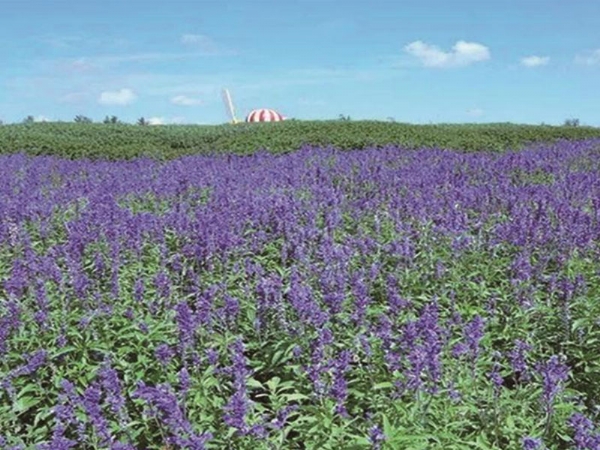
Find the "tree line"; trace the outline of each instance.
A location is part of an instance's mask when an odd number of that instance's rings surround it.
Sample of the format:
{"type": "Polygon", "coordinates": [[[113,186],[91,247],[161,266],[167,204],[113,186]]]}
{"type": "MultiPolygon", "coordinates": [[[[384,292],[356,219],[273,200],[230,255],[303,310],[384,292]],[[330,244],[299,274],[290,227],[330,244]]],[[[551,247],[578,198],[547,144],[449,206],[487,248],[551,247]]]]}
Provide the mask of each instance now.
{"type": "MultiPolygon", "coordinates": [[[[124,123],[117,116],[113,115],[111,116],[107,116],[103,119],[102,123],[107,124],[120,124],[124,123]]],[[[94,121],[89,117],[82,115],[76,115],[73,120],[74,123],[93,123],[94,121]]],[[[150,121],[144,117],[140,117],[136,122],[137,125],[145,126],[150,125],[150,121]]],[[[36,117],[29,115],[21,121],[23,123],[28,124],[36,122],[36,117]]]]}

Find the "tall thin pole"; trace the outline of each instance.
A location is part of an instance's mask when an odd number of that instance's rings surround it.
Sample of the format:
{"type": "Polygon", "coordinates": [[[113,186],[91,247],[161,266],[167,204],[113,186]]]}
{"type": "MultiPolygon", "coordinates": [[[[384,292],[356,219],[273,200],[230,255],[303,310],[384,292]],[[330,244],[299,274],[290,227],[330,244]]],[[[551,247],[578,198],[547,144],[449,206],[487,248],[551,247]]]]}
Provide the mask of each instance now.
{"type": "Polygon", "coordinates": [[[223,92],[224,100],[231,119],[234,124],[238,123],[237,119],[236,119],[233,105],[230,94],[228,90],[229,89],[224,89],[223,92]]]}

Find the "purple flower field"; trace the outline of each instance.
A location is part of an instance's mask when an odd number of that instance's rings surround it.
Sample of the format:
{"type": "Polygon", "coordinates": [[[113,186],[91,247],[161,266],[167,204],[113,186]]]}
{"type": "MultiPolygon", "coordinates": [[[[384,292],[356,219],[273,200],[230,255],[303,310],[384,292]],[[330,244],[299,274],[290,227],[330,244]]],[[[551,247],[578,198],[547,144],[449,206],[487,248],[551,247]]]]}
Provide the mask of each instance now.
{"type": "Polygon", "coordinates": [[[0,449],[77,449],[600,449],[600,139],[534,145],[525,150],[502,153],[466,153],[437,149],[408,150],[396,147],[352,151],[307,147],[287,155],[189,156],[167,162],[140,159],[126,162],[76,161],[18,155],[0,157],[0,449]]]}

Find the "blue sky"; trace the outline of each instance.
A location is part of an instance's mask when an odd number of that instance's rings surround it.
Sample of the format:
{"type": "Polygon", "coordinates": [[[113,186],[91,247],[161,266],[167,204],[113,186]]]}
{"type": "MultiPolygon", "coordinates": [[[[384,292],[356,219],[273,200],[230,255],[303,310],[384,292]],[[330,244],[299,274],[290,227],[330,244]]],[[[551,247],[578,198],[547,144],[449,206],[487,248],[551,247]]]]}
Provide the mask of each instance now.
{"type": "Polygon", "coordinates": [[[504,122],[561,124],[566,118],[579,118],[582,123],[600,127],[600,0],[427,0],[411,1],[263,0],[259,1],[51,0],[3,0],[0,23],[0,119],[7,123],[20,121],[29,114],[41,119],[70,121],[79,113],[98,121],[110,114],[130,123],[142,116],[156,123],[192,123],[217,124],[227,121],[220,89],[228,87],[239,119],[255,108],[274,108],[286,116],[304,120],[337,118],[340,113],[358,119],[389,120],[417,123],[444,122],[504,122]]]}

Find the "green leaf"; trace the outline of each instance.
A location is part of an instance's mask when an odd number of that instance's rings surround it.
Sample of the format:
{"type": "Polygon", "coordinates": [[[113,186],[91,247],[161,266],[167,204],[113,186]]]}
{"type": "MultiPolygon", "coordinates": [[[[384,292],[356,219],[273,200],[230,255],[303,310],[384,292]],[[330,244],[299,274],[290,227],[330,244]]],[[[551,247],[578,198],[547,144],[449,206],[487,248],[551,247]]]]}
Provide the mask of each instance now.
{"type": "Polygon", "coordinates": [[[494,448],[491,444],[484,436],[480,434],[477,438],[475,444],[476,442],[477,448],[484,450],[494,450],[494,448]]]}
{"type": "Polygon", "coordinates": [[[287,400],[285,401],[289,402],[308,399],[310,398],[306,395],[298,393],[294,393],[290,394],[285,394],[281,395],[287,400]]]}
{"type": "Polygon", "coordinates": [[[40,392],[43,390],[42,389],[39,385],[31,383],[29,384],[28,384],[19,391],[17,395],[18,398],[22,397],[26,394],[32,392],[40,392]]]}
{"type": "Polygon", "coordinates": [[[247,378],[247,384],[249,387],[258,388],[264,388],[263,384],[253,378],[249,378],[248,380],[247,378]]]}
{"type": "Polygon", "coordinates": [[[379,390],[393,388],[394,386],[395,385],[391,382],[380,382],[382,383],[377,383],[371,388],[374,390],[379,390]]]}
{"type": "Polygon", "coordinates": [[[388,440],[392,440],[395,435],[396,431],[395,430],[392,426],[387,416],[388,415],[382,415],[383,432],[386,437],[388,440]]]}
{"type": "Polygon", "coordinates": [[[35,397],[26,396],[19,398],[15,401],[14,406],[16,412],[21,413],[40,403],[44,399],[41,397],[35,397]]]}
{"type": "Polygon", "coordinates": [[[53,353],[52,354],[51,358],[54,359],[77,350],[77,348],[72,346],[66,346],[68,347],[64,347],[53,353]]]}

